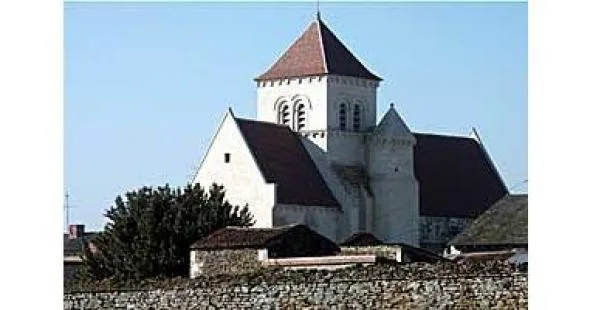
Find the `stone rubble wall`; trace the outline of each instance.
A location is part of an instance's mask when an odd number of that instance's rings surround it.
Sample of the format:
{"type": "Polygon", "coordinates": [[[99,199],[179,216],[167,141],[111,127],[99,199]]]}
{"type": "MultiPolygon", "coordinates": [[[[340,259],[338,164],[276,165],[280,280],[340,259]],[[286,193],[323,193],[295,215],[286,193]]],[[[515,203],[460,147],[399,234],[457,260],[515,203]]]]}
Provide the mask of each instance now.
{"type": "Polygon", "coordinates": [[[340,255],[376,255],[377,257],[381,257],[394,260],[399,261],[401,249],[397,246],[379,245],[374,246],[362,246],[358,247],[350,246],[342,246],[341,249],[340,255]]]}
{"type": "Polygon", "coordinates": [[[194,258],[194,262],[191,258],[191,274],[196,274],[195,269],[199,269],[199,273],[208,275],[229,274],[243,273],[244,272],[253,271],[262,268],[262,264],[258,259],[258,251],[250,249],[240,249],[238,250],[217,250],[205,251],[193,250],[191,254],[194,258]]]}
{"type": "Polygon", "coordinates": [[[491,263],[465,265],[445,263],[441,264],[378,265],[367,267],[357,267],[335,271],[272,271],[254,275],[205,277],[191,280],[183,279],[173,283],[157,282],[150,287],[107,290],[98,287],[84,291],[70,291],[64,295],[64,309],[342,309],[428,309],[432,308],[447,309],[526,309],[528,305],[528,274],[518,273],[509,265],[498,263],[491,263]]]}

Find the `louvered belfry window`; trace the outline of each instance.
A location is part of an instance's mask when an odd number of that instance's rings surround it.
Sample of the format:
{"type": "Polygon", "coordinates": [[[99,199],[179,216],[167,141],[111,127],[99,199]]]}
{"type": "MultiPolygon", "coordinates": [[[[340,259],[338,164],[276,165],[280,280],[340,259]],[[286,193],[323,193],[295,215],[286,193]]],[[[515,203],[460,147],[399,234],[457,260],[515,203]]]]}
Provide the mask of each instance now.
{"type": "Polygon", "coordinates": [[[346,130],[346,105],[345,103],[341,103],[339,107],[339,126],[340,130],[346,130]]]}
{"type": "Polygon", "coordinates": [[[355,104],[354,106],[353,113],[353,131],[357,132],[360,131],[360,119],[361,121],[360,112],[360,106],[359,104],[355,104]]]}
{"type": "Polygon", "coordinates": [[[285,102],[284,102],[280,105],[279,109],[278,122],[280,124],[286,125],[289,125],[290,121],[290,116],[289,105],[285,102]]]}
{"type": "Polygon", "coordinates": [[[298,105],[297,103],[296,113],[295,120],[296,118],[295,130],[298,131],[304,129],[305,125],[306,117],[305,106],[303,103],[299,103],[298,105]]]}

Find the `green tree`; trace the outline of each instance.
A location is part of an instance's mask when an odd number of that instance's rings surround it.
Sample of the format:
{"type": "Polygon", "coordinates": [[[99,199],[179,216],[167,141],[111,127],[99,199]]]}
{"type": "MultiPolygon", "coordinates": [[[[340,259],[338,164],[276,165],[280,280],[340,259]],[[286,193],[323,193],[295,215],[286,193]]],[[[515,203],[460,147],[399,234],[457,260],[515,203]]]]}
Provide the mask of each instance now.
{"type": "Polygon", "coordinates": [[[167,185],[154,189],[146,187],[125,194],[125,200],[120,195],[116,198],[114,206],[106,211],[105,216],[108,220],[103,231],[92,242],[92,247],[86,247],[83,261],[82,278],[96,280],[108,278],[121,279],[140,279],[154,277],[186,276],[189,271],[189,261],[190,245],[199,239],[222,227],[231,226],[251,226],[254,220],[247,207],[232,206],[225,199],[225,192],[222,186],[213,184],[207,193],[200,185],[187,185],[184,189],[178,188],[172,189],[167,185]]]}

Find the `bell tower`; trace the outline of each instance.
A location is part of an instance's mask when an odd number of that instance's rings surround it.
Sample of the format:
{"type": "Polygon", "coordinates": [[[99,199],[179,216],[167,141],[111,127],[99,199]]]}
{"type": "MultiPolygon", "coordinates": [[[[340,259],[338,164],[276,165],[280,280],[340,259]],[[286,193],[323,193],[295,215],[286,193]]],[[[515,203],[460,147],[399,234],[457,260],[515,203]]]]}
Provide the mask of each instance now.
{"type": "Polygon", "coordinates": [[[257,86],[257,120],[288,125],[292,130],[307,136],[324,151],[329,152],[329,136],[336,132],[349,133],[361,133],[373,129],[376,123],[376,110],[377,88],[381,79],[366,68],[344,45],[325,24],[318,14],[316,18],[269,69],[255,79],[257,86]]]}

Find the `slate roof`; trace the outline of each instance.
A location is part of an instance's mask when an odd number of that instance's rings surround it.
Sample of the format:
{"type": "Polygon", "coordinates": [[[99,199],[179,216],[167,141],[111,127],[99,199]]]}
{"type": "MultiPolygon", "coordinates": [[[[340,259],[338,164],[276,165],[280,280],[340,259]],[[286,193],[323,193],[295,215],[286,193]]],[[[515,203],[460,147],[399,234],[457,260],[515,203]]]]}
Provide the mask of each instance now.
{"type": "Polygon", "coordinates": [[[274,245],[289,244],[300,241],[304,244],[310,244],[306,241],[313,241],[315,246],[319,245],[325,249],[331,250],[336,252],[339,251],[338,246],[325,237],[310,229],[306,226],[301,224],[292,224],[292,225],[270,228],[232,227],[228,227],[217,230],[206,237],[194,243],[190,249],[207,250],[234,249],[259,249],[268,248],[274,245]]]}
{"type": "Polygon", "coordinates": [[[345,46],[324,23],[321,19],[317,18],[307,29],[267,71],[254,80],[266,80],[293,77],[301,77],[318,75],[333,74],[377,80],[381,80],[381,78],[370,72],[345,46]]]}
{"type": "Polygon", "coordinates": [[[339,244],[342,246],[354,247],[361,246],[371,246],[382,245],[385,243],[379,239],[372,234],[367,232],[358,232],[353,234],[339,244]]]}
{"type": "Polygon", "coordinates": [[[298,205],[313,206],[339,207],[339,204],[333,195],[298,136],[286,126],[265,122],[235,118],[237,123],[266,181],[277,185],[276,194],[277,203],[298,205]]]}
{"type": "Polygon", "coordinates": [[[414,151],[414,164],[415,174],[419,184],[420,216],[474,218],[481,214],[491,205],[508,193],[504,184],[482,146],[476,140],[466,137],[459,137],[414,133],[417,142],[414,151]]]}
{"type": "Polygon", "coordinates": [[[449,244],[458,246],[465,245],[471,246],[486,245],[528,245],[528,195],[507,195],[494,204],[484,213],[472,222],[470,226],[455,237],[449,244]]]}
{"type": "Polygon", "coordinates": [[[68,234],[63,234],[64,250],[64,256],[70,256],[79,255],[83,254],[85,242],[89,242],[99,234],[95,232],[87,232],[81,237],[74,239],[69,238],[68,234]]]}

